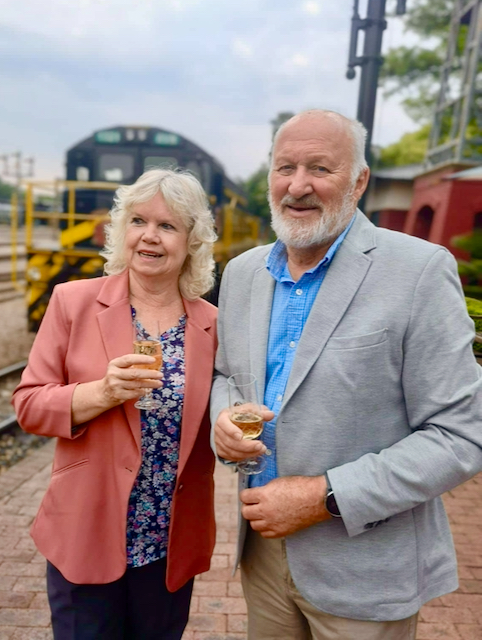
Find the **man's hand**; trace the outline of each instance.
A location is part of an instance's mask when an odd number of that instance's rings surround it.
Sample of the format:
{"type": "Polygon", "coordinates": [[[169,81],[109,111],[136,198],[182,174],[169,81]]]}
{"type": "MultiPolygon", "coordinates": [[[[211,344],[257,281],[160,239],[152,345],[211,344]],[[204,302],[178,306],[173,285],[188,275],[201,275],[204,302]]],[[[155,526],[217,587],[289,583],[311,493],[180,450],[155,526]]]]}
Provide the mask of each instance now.
{"type": "MultiPolygon", "coordinates": [[[[220,412],[214,427],[214,437],[217,455],[222,458],[229,461],[236,462],[260,455],[266,452],[266,446],[260,441],[243,439],[242,430],[230,421],[228,409],[225,409],[220,412]]],[[[262,414],[263,421],[271,421],[274,417],[274,413],[263,407],[262,414]]]]}
{"type": "Polygon", "coordinates": [[[324,476],[309,477],[299,476],[292,476],[274,479],[265,486],[242,490],[240,494],[242,505],[241,511],[244,518],[250,521],[252,529],[259,532],[264,538],[276,538],[283,537],[322,521],[331,518],[324,505],[324,500],[326,492],[326,480],[324,476]]]}

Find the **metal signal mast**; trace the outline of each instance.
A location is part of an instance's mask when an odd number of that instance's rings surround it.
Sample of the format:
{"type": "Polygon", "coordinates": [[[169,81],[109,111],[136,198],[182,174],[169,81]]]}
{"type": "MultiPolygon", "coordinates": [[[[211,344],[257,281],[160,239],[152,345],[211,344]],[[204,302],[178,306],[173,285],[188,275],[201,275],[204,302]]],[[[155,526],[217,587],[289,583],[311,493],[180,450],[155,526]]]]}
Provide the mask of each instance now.
{"type": "MultiPolygon", "coordinates": [[[[353,12],[347,76],[350,80],[356,77],[355,66],[361,66],[361,72],[357,115],[357,119],[364,124],[368,132],[366,148],[366,159],[370,165],[371,143],[375,111],[379,72],[383,59],[381,55],[383,32],[388,25],[385,19],[386,11],[386,0],[368,0],[366,19],[361,19],[359,13],[359,0],[354,0],[354,7],[353,12]],[[357,56],[359,30],[365,32],[363,51],[361,56],[357,56]]],[[[403,15],[406,11],[406,0],[397,0],[396,15],[403,15]]]]}

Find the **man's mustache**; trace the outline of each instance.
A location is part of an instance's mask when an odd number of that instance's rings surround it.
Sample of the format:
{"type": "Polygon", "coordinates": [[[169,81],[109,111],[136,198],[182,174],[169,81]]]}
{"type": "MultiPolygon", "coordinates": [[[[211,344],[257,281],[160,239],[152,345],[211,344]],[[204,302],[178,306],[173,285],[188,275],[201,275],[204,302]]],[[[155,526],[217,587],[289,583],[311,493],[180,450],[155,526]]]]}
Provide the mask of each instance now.
{"type": "Polygon", "coordinates": [[[317,208],[323,211],[323,205],[318,197],[310,194],[299,198],[295,198],[289,195],[285,195],[282,199],[280,204],[283,206],[298,206],[306,208],[317,208]]]}

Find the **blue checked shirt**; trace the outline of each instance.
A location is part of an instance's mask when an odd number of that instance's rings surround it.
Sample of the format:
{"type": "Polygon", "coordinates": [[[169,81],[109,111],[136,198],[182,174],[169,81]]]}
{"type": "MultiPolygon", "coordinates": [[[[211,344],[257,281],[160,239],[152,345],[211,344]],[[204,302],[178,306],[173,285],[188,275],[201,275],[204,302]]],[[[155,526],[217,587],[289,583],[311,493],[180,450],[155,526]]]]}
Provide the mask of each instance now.
{"type": "Polygon", "coordinates": [[[272,306],[269,333],[264,404],[275,413],[274,420],[265,423],[261,438],[271,454],[267,459],[267,465],[264,471],[257,475],[249,476],[251,487],[261,486],[278,477],[276,451],[276,423],[299,340],[315,299],[333,258],[353,223],[354,216],[348,226],[332,245],[322,260],[313,268],[309,270],[295,283],[292,278],[287,265],[287,257],[285,245],[278,239],[266,259],[266,267],[271,275],[276,281],[272,306]]]}

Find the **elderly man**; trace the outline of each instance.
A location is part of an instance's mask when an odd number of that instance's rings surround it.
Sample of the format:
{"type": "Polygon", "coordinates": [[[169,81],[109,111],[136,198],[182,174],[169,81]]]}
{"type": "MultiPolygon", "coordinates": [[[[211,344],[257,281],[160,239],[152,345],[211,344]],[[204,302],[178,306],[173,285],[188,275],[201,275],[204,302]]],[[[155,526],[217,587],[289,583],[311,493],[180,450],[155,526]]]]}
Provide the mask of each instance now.
{"type": "Polygon", "coordinates": [[[274,141],[268,187],[273,226],[278,238],[274,245],[256,248],[230,261],[223,275],[219,312],[219,348],[212,396],[213,440],[219,458],[235,462],[268,450],[266,470],[249,480],[240,474],[241,522],[239,544],[243,585],[248,606],[248,637],[252,640],[414,640],[418,611],[423,603],[457,588],[456,560],[448,522],[439,496],[482,470],[482,371],[472,355],[473,325],[467,314],[453,256],[443,247],[373,226],[356,207],[370,175],[364,157],[365,131],[361,124],[330,111],[308,111],[292,118],[279,129],[274,141]],[[243,440],[241,432],[228,418],[227,377],[237,372],[255,373],[265,405],[263,442],[243,440]]]}

